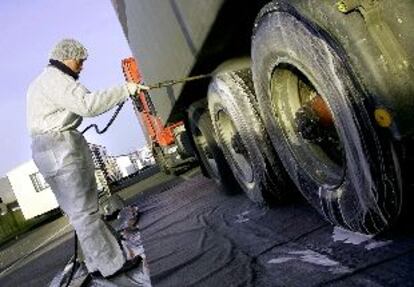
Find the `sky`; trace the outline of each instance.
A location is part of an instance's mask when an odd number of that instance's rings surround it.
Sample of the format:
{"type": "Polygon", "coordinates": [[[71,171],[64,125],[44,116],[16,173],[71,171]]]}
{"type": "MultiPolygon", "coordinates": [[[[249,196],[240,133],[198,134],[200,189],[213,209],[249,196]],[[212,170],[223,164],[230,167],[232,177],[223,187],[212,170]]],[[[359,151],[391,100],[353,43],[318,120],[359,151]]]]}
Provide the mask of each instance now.
{"type": "MultiPolygon", "coordinates": [[[[0,177],[19,165],[31,159],[30,140],[26,126],[26,92],[30,83],[44,68],[48,62],[48,56],[55,43],[64,38],[74,38],[83,43],[88,50],[89,55],[79,79],[90,90],[101,90],[124,82],[121,66],[121,59],[132,55],[110,0],[0,0],[0,73],[0,177]]],[[[129,101],[125,106],[112,126],[104,135],[98,135],[91,131],[86,134],[86,138],[90,142],[107,146],[109,153],[114,155],[128,153],[146,144],[141,128],[129,101]]],[[[81,128],[96,122],[102,128],[112,115],[113,110],[97,118],[85,118],[81,128]]]]}

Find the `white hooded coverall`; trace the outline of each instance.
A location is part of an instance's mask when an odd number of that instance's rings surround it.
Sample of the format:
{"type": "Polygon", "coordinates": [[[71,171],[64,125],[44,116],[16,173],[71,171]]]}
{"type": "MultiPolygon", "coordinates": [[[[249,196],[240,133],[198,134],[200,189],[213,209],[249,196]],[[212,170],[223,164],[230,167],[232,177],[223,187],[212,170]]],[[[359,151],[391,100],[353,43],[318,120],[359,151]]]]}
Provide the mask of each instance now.
{"type": "Polygon", "coordinates": [[[86,140],[76,129],[81,123],[83,116],[90,117],[98,115],[108,110],[127,99],[129,95],[126,85],[116,87],[100,92],[90,92],[76,80],[72,77],[53,66],[48,66],[30,85],[27,95],[27,119],[29,131],[32,138],[32,156],[37,166],[54,193],[61,208],[67,215],[71,224],[76,230],[89,272],[99,271],[104,276],[111,275],[121,268],[125,262],[124,254],[116,239],[101,218],[98,210],[97,191],[94,173],[95,169],[90,151],[86,140]]]}

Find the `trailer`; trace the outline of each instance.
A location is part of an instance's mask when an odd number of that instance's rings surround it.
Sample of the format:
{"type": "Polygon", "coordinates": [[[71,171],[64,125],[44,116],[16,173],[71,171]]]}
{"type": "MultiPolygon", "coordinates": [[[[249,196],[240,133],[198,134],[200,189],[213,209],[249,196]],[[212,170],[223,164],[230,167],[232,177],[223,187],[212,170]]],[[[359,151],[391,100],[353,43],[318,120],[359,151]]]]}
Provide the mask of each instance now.
{"type": "Polygon", "coordinates": [[[113,4],[134,57],[139,60],[143,83],[152,83],[202,74],[213,74],[210,79],[173,86],[148,92],[148,96],[165,127],[182,121],[204,174],[219,183],[225,192],[244,191],[251,200],[261,205],[271,202],[283,202],[298,190],[315,209],[332,224],[357,232],[375,234],[391,227],[411,203],[409,190],[414,185],[409,170],[414,160],[412,144],[414,137],[414,69],[414,2],[410,0],[393,1],[379,0],[276,0],[272,1],[224,0],[194,1],[190,0],[112,0],[113,4]]]}

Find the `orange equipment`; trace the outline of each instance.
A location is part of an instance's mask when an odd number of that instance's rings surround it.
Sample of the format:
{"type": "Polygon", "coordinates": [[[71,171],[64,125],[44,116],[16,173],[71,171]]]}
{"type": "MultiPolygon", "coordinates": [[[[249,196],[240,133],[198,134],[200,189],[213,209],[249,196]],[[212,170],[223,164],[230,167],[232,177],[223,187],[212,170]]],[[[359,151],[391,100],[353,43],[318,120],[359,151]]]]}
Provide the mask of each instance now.
{"type": "MultiPolygon", "coordinates": [[[[150,97],[148,95],[147,91],[142,91],[133,97],[136,107],[147,130],[147,132],[152,144],[157,144],[162,147],[165,147],[175,143],[174,129],[185,124],[182,120],[178,122],[164,127],[162,123],[161,118],[156,115],[156,112],[153,108],[150,97]]],[[[134,82],[138,84],[142,82],[142,77],[136,61],[133,57],[122,59],[122,68],[126,80],[134,82]]]]}

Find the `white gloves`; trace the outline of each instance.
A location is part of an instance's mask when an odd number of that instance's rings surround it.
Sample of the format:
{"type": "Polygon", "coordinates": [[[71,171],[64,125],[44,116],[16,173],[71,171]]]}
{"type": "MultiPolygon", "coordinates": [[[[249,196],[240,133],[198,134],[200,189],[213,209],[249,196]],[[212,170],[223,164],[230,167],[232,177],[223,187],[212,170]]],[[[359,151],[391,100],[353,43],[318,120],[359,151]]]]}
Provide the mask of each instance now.
{"type": "Polygon", "coordinates": [[[128,82],[126,83],[127,89],[130,95],[134,95],[141,92],[143,90],[147,90],[151,89],[147,86],[139,84],[137,84],[133,82],[128,82]]]}

